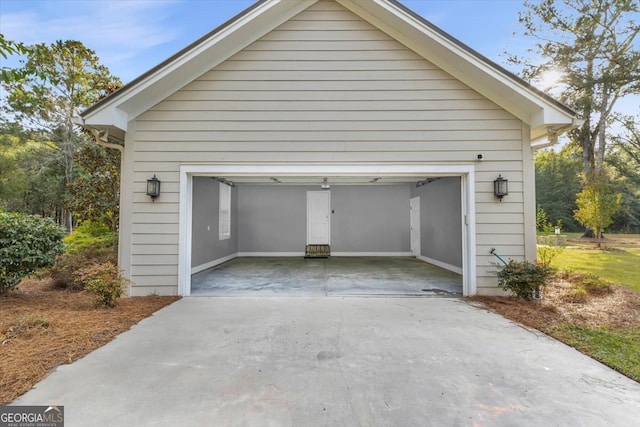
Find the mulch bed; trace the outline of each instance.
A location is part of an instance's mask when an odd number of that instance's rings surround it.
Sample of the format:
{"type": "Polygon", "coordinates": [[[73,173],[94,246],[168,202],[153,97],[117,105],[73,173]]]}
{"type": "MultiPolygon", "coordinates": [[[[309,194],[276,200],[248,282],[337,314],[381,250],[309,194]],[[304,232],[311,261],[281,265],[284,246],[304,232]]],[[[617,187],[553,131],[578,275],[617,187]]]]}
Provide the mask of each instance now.
{"type": "Polygon", "coordinates": [[[547,333],[565,322],[587,327],[640,328],[640,293],[628,289],[618,285],[612,284],[609,291],[597,290],[590,290],[580,298],[576,298],[575,287],[565,280],[557,279],[545,287],[542,301],[526,301],[512,297],[476,296],[471,298],[472,302],[487,308],[507,318],[547,333]]]}
{"type": "Polygon", "coordinates": [[[73,362],[112,340],[116,336],[156,311],[176,301],[179,297],[152,296],[120,299],[114,309],[97,308],[92,297],[84,292],[72,292],[67,290],[54,288],[50,280],[26,279],[8,297],[0,297],[0,405],[9,403],[30,389],[39,381],[48,375],[56,366],[73,362]]]}

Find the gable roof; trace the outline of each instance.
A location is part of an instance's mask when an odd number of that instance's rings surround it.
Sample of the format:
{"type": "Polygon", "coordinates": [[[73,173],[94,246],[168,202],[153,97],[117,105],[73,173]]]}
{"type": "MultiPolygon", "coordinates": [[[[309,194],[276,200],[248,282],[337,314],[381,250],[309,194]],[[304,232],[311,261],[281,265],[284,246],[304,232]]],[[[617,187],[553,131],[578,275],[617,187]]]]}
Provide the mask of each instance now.
{"type": "MultiPolygon", "coordinates": [[[[437,27],[396,0],[334,0],[344,7],[395,39],[526,123],[531,129],[531,142],[554,135],[579,125],[575,111],[537,89],[437,27]]],[[[260,0],[239,14],[81,113],[81,126],[108,131],[111,136],[118,140],[123,140],[129,122],[156,104],[315,3],[320,0],[260,0]]]]}

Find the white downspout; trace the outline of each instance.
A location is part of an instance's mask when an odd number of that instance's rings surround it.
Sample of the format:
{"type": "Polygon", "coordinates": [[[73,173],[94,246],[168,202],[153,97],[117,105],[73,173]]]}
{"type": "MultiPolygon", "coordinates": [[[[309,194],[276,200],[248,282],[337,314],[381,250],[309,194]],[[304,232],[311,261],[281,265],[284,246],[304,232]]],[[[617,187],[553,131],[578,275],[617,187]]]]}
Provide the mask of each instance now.
{"type": "Polygon", "coordinates": [[[546,148],[557,144],[558,139],[558,135],[566,131],[582,125],[584,124],[584,120],[574,118],[571,123],[556,129],[554,129],[551,126],[547,128],[547,142],[536,144],[531,145],[534,151],[546,148]]]}
{"type": "Polygon", "coordinates": [[[108,131],[105,131],[104,136],[105,137],[101,136],[100,131],[94,128],[83,127],[86,129],[92,134],[94,138],[96,143],[106,148],[115,149],[119,151],[123,155],[124,146],[108,142],[108,131]]]}

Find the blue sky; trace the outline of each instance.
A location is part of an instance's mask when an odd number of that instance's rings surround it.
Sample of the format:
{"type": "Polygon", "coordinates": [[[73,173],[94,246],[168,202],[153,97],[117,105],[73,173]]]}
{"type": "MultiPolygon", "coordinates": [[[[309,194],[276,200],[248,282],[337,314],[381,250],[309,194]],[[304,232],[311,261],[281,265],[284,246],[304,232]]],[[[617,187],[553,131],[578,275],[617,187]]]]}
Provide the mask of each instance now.
{"type": "MultiPolygon", "coordinates": [[[[27,43],[50,42],[57,40],[76,39],[98,53],[102,63],[125,82],[133,79],[252,4],[253,0],[76,0],[35,1],[21,0],[0,0],[0,31],[8,39],[27,43]]],[[[514,37],[512,33],[517,29],[517,16],[522,7],[521,0],[401,0],[404,4],[452,35],[496,62],[503,63],[500,55],[505,49],[522,51],[526,45],[525,41],[514,37]]]]}

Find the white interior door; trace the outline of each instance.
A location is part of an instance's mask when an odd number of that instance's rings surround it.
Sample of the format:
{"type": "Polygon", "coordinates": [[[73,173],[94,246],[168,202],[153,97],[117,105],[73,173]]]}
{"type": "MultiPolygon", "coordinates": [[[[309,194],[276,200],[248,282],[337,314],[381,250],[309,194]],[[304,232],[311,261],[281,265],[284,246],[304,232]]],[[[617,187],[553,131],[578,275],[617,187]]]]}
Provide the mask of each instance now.
{"type": "Polygon", "coordinates": [[[415,256],[419,256],[421,251],[420,222],[420,197],[415,197],[410,199],[410,247],[411,251],[415,256]]]}
{"type": "Polygon", "coordinates": [[[330,191],[307,191],[307,244],[330,245],[330,191]]]}

